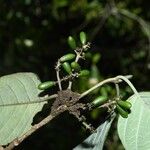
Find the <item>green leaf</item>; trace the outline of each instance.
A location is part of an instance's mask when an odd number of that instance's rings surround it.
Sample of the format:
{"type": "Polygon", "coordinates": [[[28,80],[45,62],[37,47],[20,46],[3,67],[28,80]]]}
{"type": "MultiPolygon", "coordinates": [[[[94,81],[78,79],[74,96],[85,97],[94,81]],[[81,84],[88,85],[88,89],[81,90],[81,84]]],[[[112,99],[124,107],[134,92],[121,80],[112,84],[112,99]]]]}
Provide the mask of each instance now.
{"type": "Polygon", "coordinates": [[[40,92],[37,87],[40,83],[40,82],[36,75],[32,73],[17,73],[10,75],[4,76],[0,78],[0,145],[5,145],[12,141],[14,139],[22,135],[28,130],[30,129],[32,125],[31,124],[36,113],[40,111],[45,103],[46,102],[40,102],[41,99],[37,96],[40,92]]]}
{"type": "Polygon", "coordinates": [[[126,120],[121,117],[119,117],[118,124],[118,130],[119,136],[126,150],[149,150],[150,148],[150,92],[142,92],[138,94],[140,95],[140,97],[139,99],[137,95],[134,95],[131,97],[129,99],[132,105],[131,110],[131,112],[126,120]]]}
{"type": "Polygon", "coordinates": [[[103,123],[101,124],[100,125],[96,130],[96,132],[95,132],[91,135],[85,140],[80,144],[73,149],[74,150],[103,150],[103,146],[109,130],[113,121],[115,117],[115,114],[113,114],[111,118],[107,120],[103,123]]]}

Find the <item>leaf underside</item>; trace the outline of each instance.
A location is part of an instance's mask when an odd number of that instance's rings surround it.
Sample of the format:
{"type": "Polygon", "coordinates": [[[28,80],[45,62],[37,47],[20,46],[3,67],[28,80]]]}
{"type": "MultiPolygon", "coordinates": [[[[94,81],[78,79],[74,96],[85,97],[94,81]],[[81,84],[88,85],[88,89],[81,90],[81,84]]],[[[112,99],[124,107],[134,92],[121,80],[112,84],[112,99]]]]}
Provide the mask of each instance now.
{"type": "Polygon", "coordinates": [[[35,74],[31,73],[18,73],[10,75],[4,76],[0,78],[0,145],[5,145],[9,143],[14,139],[22,135],[28,130],[30,129],[32,125],[31,124],[36,113],[40,111],[45,103],[46,102],[40,102],[40,97],[39,99],[38,95],[40,92],[37,88],[38,84],[39,85],[40,81],[35,74]]]}
{"type": "Polygon", "coordinates": [[[99,126],[96,130],[96,132],[95,132],[86,139],[80,144],[73,149],[74,150],[102,150],[103,148],[104,143],[106,139],[108,132],[115,117],[115,114],[113,114],[111,118],[108,120],[107,120],[99,126]]]}
{"type": "Polygon", "coordinates": [[[127,119],[123,119],[122,117],[119,117],[118,124],[118,131],[120,139],[126,150],[150,150],[150,92],[143,92],[139,93],[141,98],[139,98],[135,95],[134,95],[131,97],[129,99],[132,104],[131,113],[127,119]]]}

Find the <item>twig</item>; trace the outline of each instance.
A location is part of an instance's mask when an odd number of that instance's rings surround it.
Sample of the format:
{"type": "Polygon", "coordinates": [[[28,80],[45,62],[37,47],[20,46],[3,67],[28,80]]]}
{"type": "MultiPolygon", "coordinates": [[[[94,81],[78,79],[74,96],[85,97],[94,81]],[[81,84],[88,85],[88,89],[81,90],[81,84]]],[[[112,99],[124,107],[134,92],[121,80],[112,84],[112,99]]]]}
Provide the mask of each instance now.
{"type": "MultiPolygon", "coordinates": [[[[82,48],[78,48],[75,50],[76,54],[75,62],[78,62],[80,58],[84,58],[83,57],[82,55],[84,50],[90,48],[90,43],[88,43],[84,45],[83,44],[82,48]]],[[[72,85],[72,81],[69,81],[68,89],[71,89],[72,85]]]]}
{"type": "Polygon", "coordinates": [[[104,104],[98,107],[100,108],[104,108],[105,107],[109,108],[109,106],[112,106],[110,105],[117,103],[114,101],[109,100],[109,102],[104,104]]]}
{"type": "Polygon", "coordinates": [[[125,76],[120,75],[116,77],[126,82],[130,87],[135,94],[139,97],[140,97],[136,89],[132,83],[130,82],[126,76],[125,76]]]}
{"type": "Polygon", "coordinates": [[[87,123],[88,122],[83,121],[82,124],[86,129],[87,130],[88,130],[92,132],[94,132],[94,127],[90,126],[92,125],[87,123]]]}
{"type": "Polygon", "coordinates": [[[77,73],[72,73],[72,74],[64,77],[59,81],[61,82],[66,81],[72,79],[76,78],[76,76],[77,78],[79,74],[77,73]]]}
{"type": "MultiPolygon", "coordinates": [[[[80,58],[81,57],[79,53],[76,53],[76,57],[75,62],[78,62],[80,58]]],[[[71,89],[72,85],[72,81],[69,81],[68,89],[71,89]]]]}
{"type": "Polygon", "coordinates": [[[80,95],[80,99],[87,95],[94,90],[107,83],[112,83],[110,82],[114,83],[119,82],[118,79],[119,78],[113,77],[115,78],[110,78],[100,82],[88,90],[84,92],[80,95]]]}
{"type": "MultiPolygon", "coordinates": [[[[124,77],[122,76],[116,76],[118,77],[110,78],[100,82],[88,90],[84,92],[80,95],[80,99],[87,95],[94,90],[107,83],[115,83],[115,84],[120,82],[123,80],[119,77],[124,77]]],[[[128,79],[132,78],[132,75],[123,76],[126,77],[124,78],[128,79]]]]}
{"type": "Polygon", "coordinates": [[[19,137],[15,139],[5,148],[3,149],[6,150],[11,150],[15,147],[17,146],[28,137],[37,130],[49,122],[61,113],[65,111],[67,107],[63,106],[61,106],[52,114],[51,114],[44,119],[40,122],[31,127],[31,129],[26,132],[26,133],[19,137]]]}
{"type": "Polygon", "coordinates": [[[116,93],[117,98],[121,97],[120,96],[120,92],[119,85],[118,83],[115,83],[116,93]]]}
{"type": "Polygon", "coordinates": [[[62,90],[60,77],[59,74],[60,69],[60,65],[61,65],[59,60],[58,59],[56,66],[55,70],[56,68],[56,75],[59,88],[60,92],[62,90]]]}

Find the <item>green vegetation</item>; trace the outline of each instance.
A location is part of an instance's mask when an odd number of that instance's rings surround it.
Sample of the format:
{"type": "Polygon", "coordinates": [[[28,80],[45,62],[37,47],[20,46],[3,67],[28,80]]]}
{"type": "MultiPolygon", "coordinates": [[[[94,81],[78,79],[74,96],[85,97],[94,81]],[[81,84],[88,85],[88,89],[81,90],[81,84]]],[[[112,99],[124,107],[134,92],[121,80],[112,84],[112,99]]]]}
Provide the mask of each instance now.
{"type": "MultiPolygon", "coordinates": [[[[6,1],[0,0],[0,74],[1,76],[18,72],[34,72],[40,77],[41,81],[47,81],[40,84],[39,80],[35,79],[37,89],[39,86],[41,98],[46,93],[50,94],[57,93],[57,86],[56,75],[54,68],[65,70],[59,74],[67,76],[67,80],[76,79],[71,85],[74,92],[82,93],[105,79],[121,74],[124,75],[132,74],[133,76],[131,80],[135,87],[140,91],[149,91],[150,87],[149,83],[150,65],[150,26],[149,21],[150,17],[149,8],[149,2],[141,0],[109,1],[89,0],[62,0],[42,1],[38,0],[34,1],[29,0],[15,1],[6,1]],[[82,49],[82,59],[77,63],[78,58],[74,56],[82,49]],[[54,63],[59,60],[57,65],[54,63]]],[[[111,99],[112,101],[111,107],[105,107],[109,110],[113,109],[121,115],[119,118],[119,124],[115,121],[112,126],[104,146],[105,150],[122,150],[124,145],[125,148],[132,149],[132,144],[135,143],[137,147],[147,142],[144,137],[145,142],[139,142],[138,134],[134,137],[135,141],[123,140],[123,132],[126,127],[128,132],[126,138],[130,138],[128,134],[131,130],[134,134],[139,132],[131,129],[133,125],[140,129],[136,115],[149,116],[149,111],[146,104],[140,101],[133,103],[138,96],[136,94],[127,101],[128,97],[133,94],[128,86],[122,84],[119,86],[120,92],[116,94],[118,86],[115,87],[111,84],[102,86],[100,89],[93,90],[90,95],[84,98],[83,101],[88,104],[92,104],[95,109],[86,114],[87,121],[97,128],[107,115],[106,111],[100,108],[111,99]],[[116,132],[119,125],[119,134],[121,142],[116,132]],[[132,115],[132,111],[135,111],[136,116],[132,115]],[[135,108],[142,111],[138,113],[135,108]],[[127,119],[129,123],[124,126],[127,119]]],[[[70,115],[64,113],[31,136],[15,149],[49,149],[56,149],[61,150],[71,149],[80,143],[90,134],[83,129],[82,124],[70,115]]],[[[50,111],[51,101],[46,105],[42,102],[33,113],[27,109],[30,125],[34,114],[33,125],[45,118],[50,111]],[[43,106],[43,110],[39,112],[43,106]]],[[[31,97],[39,91],[34,91],[36,85],[29,85],[26,87],[26,84],[33,81],[25,79],[21,87],[19,83],[20,75],[16,78],[14,74],[14,81],[8,77],[8,81],[11,86],[15,85],[12,89],[22,90],[25,96],[28,92],[31,97]],[[27,88],[27,92],[23,87],[23,86],[27,88]]],[[[9,87],[6,86],[7,82],[3,81],[4,77],[0,79],[5,84],[1,86],[0,95],[4,94],[7,98],[3,103],[0,98],[0,107],[4,105],[9,105],[7,95],[3,90],[7,91],[9,87]]],[[[9,114],[2,110],[1,120],[9,114]]],[[[3,140],[5,144],[17,134],[11,134],[7,141],[3,140]]],[[[144,122],[149,119],[145,118],[140,122],[144,128],[144,122]]],[[[145,130],[141,129],[139,133],[147,135],[145,130]]],[[[111,123],[108,123],[105,127],[108,131],[111,123]]],[[[33,109],[38,104],[28,105],[33,109]]],[[[65,86],[66,79],[63,79],[62,85],[65,86]]],[[[142,97],[146,100],[145,94],[141,93],[142,97]]],[[[25,105],[18,110],[25,110],[25,105]]],[[[15,122],[12,128],[8,125],[9,130],[15,127],[15,122]]],[[[12,103],[18,102],[16,97],[12,103]]],[[[16,91],[17,95],[21,97],[21,94],[16,91]]],[[[29,99],[23,101],[28,104],[29,99]]],[[[12,100],[15,95],[12,91],[12,100]]],[[[13,106],[16,111],[18,107],[13,106]]],[[[32,77],[37,78],[32,73],[32,77]]],[[[149,99],[149,93],[146,98],[149,99]]],[[[9,136],[7,132],[5,136],[9,136]]],[[[106,135],[104,134],[103,140],[106,135]]]]}

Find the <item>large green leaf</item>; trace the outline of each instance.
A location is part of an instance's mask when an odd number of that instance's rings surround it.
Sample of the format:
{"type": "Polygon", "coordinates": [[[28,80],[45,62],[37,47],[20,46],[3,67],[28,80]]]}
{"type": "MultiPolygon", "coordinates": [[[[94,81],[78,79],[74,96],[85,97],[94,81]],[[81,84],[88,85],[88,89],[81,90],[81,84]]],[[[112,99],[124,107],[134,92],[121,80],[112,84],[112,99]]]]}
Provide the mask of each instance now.
{"type": "Polygon", "coordinates": [[[109,130],[111,126],[113,119],[114,121],[115,115],[114,113],[111,118],[107,120],[99,126],[96,130],[96,132],[95,132],[86,139],[80,144],[73,149],[74,150],[102,150],[103,148],[104,143],[107,136],[109,130]]]}
{"type": "Polygon", "coordinates": [[[40,97],[39,99],[38,95],[40,91],[36,88],[40,82],[36,75],[32,73],[17,73],[10,75],[4,76],[0,78],[0,145],[4,145],[9,143],[10,142],[15,138],[21,135],[27,131],[31,126],[32,121],[35,114],[41,110],[43,105],[46,103],[44,102],[40,102],[40,97]]]}
{"type": "Polygon", "coordinates": [[[139,92],[140,98],[138,96],[134,95],[131,97],[129,99],[132,104],[131,113],[127,119],[123,119],[122,117],[119,117],[118,124],[118,130],[119,136],[126,150],[150,150],[150,92],[141,92],[140,94],[139,92]]]}

